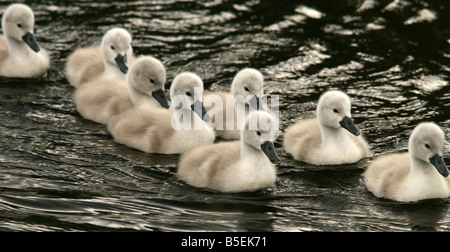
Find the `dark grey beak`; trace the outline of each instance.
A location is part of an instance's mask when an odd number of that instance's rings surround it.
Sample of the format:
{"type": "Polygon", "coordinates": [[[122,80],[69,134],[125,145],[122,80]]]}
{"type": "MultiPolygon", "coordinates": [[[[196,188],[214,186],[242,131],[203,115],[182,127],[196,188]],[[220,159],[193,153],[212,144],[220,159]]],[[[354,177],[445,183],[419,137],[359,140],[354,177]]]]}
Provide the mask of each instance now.
{"type": "Polygon", "coordinates": [[[128,70],[127,61],[125,57],[120,54],[115,58],[115,61],[119,67],[120,71],[124,73],[125,74],[126,74],[128,70]]]}
{"type": "Polygon", "coordinates": [[[165,108],[169,108],[169,104],[166,96],[163,90],[161,89],[158,90],[153,92],[152,91],[152,96],[159,102],[161,106],[165,108]]]}
{"type": "Polygon", "coordinates": [[[278,156],[276,153],[275,148],[273,142],[269,141],[265,141],[261,146],[261,148],[262,150],[269,159],[271,162],[275,162],[278,160],[278,156]]]}
{"type": "Polygon", "coordinates": [[[443,157],[442,157],[437,154],[435,155],[429,159],[431,163],[437,170],[442,176],[447,177],[449,174],[449,172],[443,159],[443,157]]]}
{"type": "Polygon", "coordinates": [[[353,122],[349,117],[346,116],[339,122],[341,126],[342,127],[347,130],[351,133],[356,136],[358,136],[360,135],[360,131],[358,130],[353,122]]]}
{"type": "Polygon", "coordinates": [[[205,122],[209,122],[211,119],[204,106],[203,107],[203,103],[197,100],[194,103],[191,107],[194,112],[200,116],[205,122]]]}
{"type": "Polygon", "coordinates": [[[261,103],[261,99],[255,96],[253,96],[250,100],[249,102],[251,107],[256,110],[265,110],[262,107],[261,103]]]}
{"type": "Polygon", "coordinates": [[[40,51],[40,48],[33,34],[29,32],[27,32],[22,38],[23,40],[33,51],[38,52],[40,51]]]}

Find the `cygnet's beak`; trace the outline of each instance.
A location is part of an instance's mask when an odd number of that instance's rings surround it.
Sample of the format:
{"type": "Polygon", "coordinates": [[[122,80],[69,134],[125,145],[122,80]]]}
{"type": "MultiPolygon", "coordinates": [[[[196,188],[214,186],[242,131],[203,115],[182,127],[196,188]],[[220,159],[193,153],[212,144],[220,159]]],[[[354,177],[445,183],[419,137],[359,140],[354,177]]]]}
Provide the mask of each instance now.
{"type": "Polygon", "coordinates": [[[23,40],[33,51],[38,52],[40,51],[40,48],[36,40],[34,35],[32,33],[28,32],[23,36],[22,37],[23,40]]]}
{"type": "Polygon", "coordinates": [[[117,64],[121,72],[124,72],[122,73],[126,74],[128,70],[127,61],[126,57],[120,54],[115,58],[115,61],[117,64]]]}
{"type": "Polygon", "coordinates": [[[204,106],[202,102],[197,100],[194,103],[191,107],[194,112],[202,118],[205,122],[209,122],[211,119],[204,106]]]}
{"type": "Polygon", "coordinates": [[[447,177],[449,174],[449,172],[443,159],[443,157],[437,154],[435,155],[429,159],[431,164],[433,165],[442,176],[447,177]]]}
{"type": "Polygon", "coordinates": [[[269,159],[271,162],[275,162],[278,160],[278,156],[275,150],[275,148],[273,142],[269,141],[265,141],[261,146],[261,148],[262,150],[269,159]]]}
{"type": "Polygon", "coordinates": [[[158,90],[153,92],[152,91],[152,96],[159,102],[161,106],[167,109],[169,106],[168,100],[163,90],[161,89],[158,90]]]}
{"type": "Polygon", "coordinates": [[[351,133],[356,136],[359,136],[360,134],[360,132],[356,127],[351,118],[350,118],[346,116],[339,122],[341,126],[342,127],[347,130],[351,133]]]}

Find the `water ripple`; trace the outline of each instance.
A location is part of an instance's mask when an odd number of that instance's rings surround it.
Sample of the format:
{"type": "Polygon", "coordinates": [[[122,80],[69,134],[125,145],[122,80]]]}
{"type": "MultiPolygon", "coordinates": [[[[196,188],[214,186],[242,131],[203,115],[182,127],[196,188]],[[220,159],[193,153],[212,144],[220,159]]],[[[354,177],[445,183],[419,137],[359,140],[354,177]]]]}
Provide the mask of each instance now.
{"type": "MultiPolygon", "coordinates": [[[[7,231],[338,231],[450,231],[447,199],[405,204],[378,199],[366,190],[360,175],[372,159],[363,160],[353,165],[338,167],[317,167],[293,160],[282,148],[283,132],[291,124],[301,119],[314,117],[318,98],[325,91],[336,88],[348,93],[352,101],[352,116],[371,146],[374,156],[407,150],[408,137],[416,124],[423,121],[434,121],[443,127],[450,140],[449,49],[448,5],[435,0],[419,1],[400,0],[384,1],[373,0],[355,1],[309,1],[302,3],[250,0],[245,1],[223,0],[197,1],[172,0],[168,1],[69,1],[39,0],[29,4],[36,12],[36,38],[51,54],[52,66],[47,75],[35,80],[0,78],[0,230],[7,231]],[[244,67],[255,67],[263,73],[266,81],[265,93],[280,97],[281,133],[276,145],[280,158],[277,182],[273,188],[252,193],[223,194],[188,186],[177,179],[176,172],[179,155],[147,154],[116,143],[104,126],[86,120],[76,112],[72,88],[67,81],[64,67],[68,56],[77,48],[99,42],[105,31],[114,26],[124,27],[131,32],[136,55],[152,55],[161,59],[167,68],[168,77],[167,88],[175,75],[182,71],[194,71],[202,77],[207,91],[228,91],[235,73],[244,67]]],[[[1,13],[13,1],[3,1],[0,5],[1,13]]],[[[446,145],[445,162],[450,157],[446,145]]]]}

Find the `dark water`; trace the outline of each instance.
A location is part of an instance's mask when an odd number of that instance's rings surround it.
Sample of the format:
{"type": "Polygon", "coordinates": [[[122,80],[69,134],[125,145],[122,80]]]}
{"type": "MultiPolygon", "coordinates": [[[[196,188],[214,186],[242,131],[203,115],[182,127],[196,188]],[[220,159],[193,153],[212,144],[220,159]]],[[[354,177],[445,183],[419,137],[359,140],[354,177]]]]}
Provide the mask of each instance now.
{"type": "MultiPolygon", "coordinates": [[[[36,38],[51,53],[52,65],[47,76],[37,80],[0,79],[0,231],[364,231],[450,231],[449,199],[429,200],[408,204],[377,199],[365,189],[361,176],[371,159],[347,166],[333,167],[316,167],[292,160],[282,147],[283,130],[295,121],[313,116],[317,99],[325,90],[340,89],[349,94],[353,102],[353,118],[371,145],[374,155],[406,150],[408,137],[415,125],[423,121],[436,121],[450,137],[450,67],[450,6],[446,0],[274,1],[257,0],[239,1],[214,0],[208,1],[64,1],[36,0],[28,3],[36,13],[36,38]],[[115,143],[105,127],[82,118],[75,110],[72,88],[65,77],[64,70],[67,56],[77,48],[99,41],[104,32],[115,26],[127,28],[133,35],[133,46],[137,55],[152,55],[162,60],[168,71],[167,89],[175,75],[186,70],[195,72],[203,78],[207,90],[228,90],[235,72],[245,67],[253,67],[262,71],[266,79],[266,93],[280,97],[281,133],[276,146],[281,159],[278,163],[278,181],[272,189],[252,193],[224,194],[193,188],[177,180],[175,175],[178,155],[146,154],[115,143]]],[[[1,14],[10,1],[0,1],[1,14]]],[[[450,165],[449,149],[446,145],[445,160],[450,165]]]]}

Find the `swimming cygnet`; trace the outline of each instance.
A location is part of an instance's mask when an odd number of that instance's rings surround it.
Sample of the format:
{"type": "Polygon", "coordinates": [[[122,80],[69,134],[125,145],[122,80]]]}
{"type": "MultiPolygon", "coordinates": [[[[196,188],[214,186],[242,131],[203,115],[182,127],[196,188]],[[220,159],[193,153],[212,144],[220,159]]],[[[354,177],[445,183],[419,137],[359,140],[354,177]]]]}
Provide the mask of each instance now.
{"type": "Polygon", "coordinates": [[[355,163],[361,159],[370,155],[369,147],[354,124],[351,118],[351,103],[349,97],[344,93],[340,91],[328,91],[321,96],[319,100],[316,112],[318,118],[304,120],[296,123],[287,128],[284,137],[284,147],[287,152],[293,155],[294,159],[316,165],[334,165],[351,163],[355,163]]]}
{"type": "Polygon", "coordinates": [[[205,107],[210,115],[211,116],[211,120],[210,124],[213,126],[217,136],[226,139],[239,139],[240,135],[240,130],[238,129],[238,125],[243,125],[245,121],[245,117],[249,114],[249,111],[261,109],[263,108],[261,102],[264,92],[263,88],[264,82],[263,76],[258,70],[251,68],[245,68],[238,72],[234,78],[231,87],[231,92],[215,92],[205,94],[204,99],[205,107]]]}
{"type": "Polygon", "coordinates": [[[433,198],[446,198],[450,196],[450,185],[449,172],[443,160],[443,151],[445,139],[444,131],[436,124],[427,122],[419,124],[413,131],[409,140],[408,153],[398,154],[391,154],[378,157],[371,163],[363,175],[367,189],[376,196],[402,202],[409,202],[433,198]]]}
{"type": "Polygon", "coordinates": [[[259,190],[273,186],[276,180],[276,168],[272,162],[279,160],[273,143],[276,139],[278,134],[278,120],[265,111],[253,111],[246,119],[244,128],[241,132],[240,140],[221,142],[217,144],[196,148],[182,155],[179,161],[177,175],[183,181],[193,186],[203,188],[207,188],[222,192],[238,192],[259,190]]]}
{"type": "Polygon", "coordinates": [[[161,153],[168,154],[183,153],[193,148],[214,143],[215,137],[214,131],[204,120],[208,121],[209,118],[202,103],[203,87],[203,81],[194,73],[185,72],[177,75],[173,81],[170,90],[171,104],[172,110],[162,109],[150,109],[143,107],[135,108],[127,111],[118,116],[113,117],[108,123],[108,129],[114,138],[116,142],[121,143],[133,148],[149,153],[161,153]]]}
{"type": "Polygon", "coordinates": [[[78,112],[85,118],[99,123],[106,124],[111,117],[121,114],[125,111],[134,107],[159,108],[168,108],[169,106],[167,99],[164,92],[164,86],[166,79],[166,72],[163,64],[158,60],[150,56],[142,56],[135,61],[131,66],[128,72],[126,81],[119,79],[95,79],[77,88],[75,92],[75,101],[78,112]]]}
{"type": "Polygon", "coordinates": [[[130,34],[125,29],[119,28],[111,28],[103,37],[100,46],[93,46],[85,48],[80,48],[70,55],[68,59],[66,69],[67,77],[71,85],[75,87],[78,87],[87,82],[96,78],[113,79],[125,79],[128,68],[128,64],[130,64],[134,61],[131,43],[132,39],[130,34]]]}
{"type": "Polygon", "coordinates": [[[2,28],[5,36],[0,36],[0,76],[8,77],[29,78],[35,78],[44,75],[50,66],[50,60],[48,54],[44,49],[40,47],[35,38],[33,33],[34,27],[34,13],[27,5],[21,4],[11,4],[6,10],[2,18],[2,28]]]}

